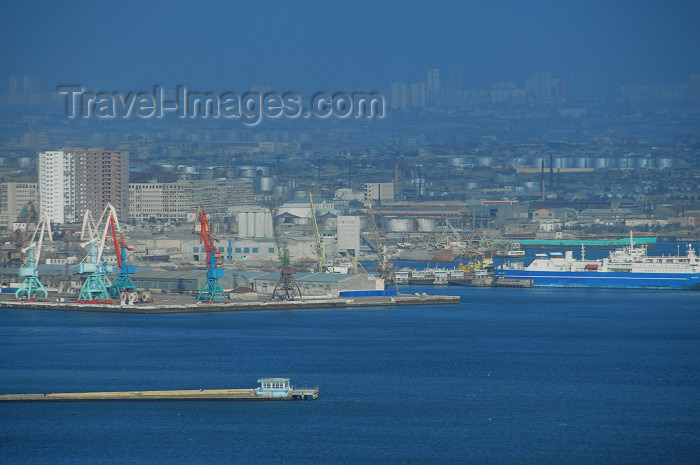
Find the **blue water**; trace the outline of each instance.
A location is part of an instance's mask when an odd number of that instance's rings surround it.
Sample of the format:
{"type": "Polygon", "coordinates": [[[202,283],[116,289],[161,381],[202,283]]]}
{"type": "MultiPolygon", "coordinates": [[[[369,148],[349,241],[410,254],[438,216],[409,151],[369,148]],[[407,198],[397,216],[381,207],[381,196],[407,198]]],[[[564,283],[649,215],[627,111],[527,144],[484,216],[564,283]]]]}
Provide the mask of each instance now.
{"type": "Polygon", "coordinates": [[[0,326],[0,393],[252,387],[260,376],[289,376],[297,386],[320,384],[320,398],[314,402],[159,402],[17,403],[0,405],[0,462],[4,464],[436,464],[623,464],[698,463],[700,420],[700,293],[689,291],[431,288],[403,287],[404,292],[460,293],[462,305],[212,314],[145,315],[3,310],[0,326]]]}

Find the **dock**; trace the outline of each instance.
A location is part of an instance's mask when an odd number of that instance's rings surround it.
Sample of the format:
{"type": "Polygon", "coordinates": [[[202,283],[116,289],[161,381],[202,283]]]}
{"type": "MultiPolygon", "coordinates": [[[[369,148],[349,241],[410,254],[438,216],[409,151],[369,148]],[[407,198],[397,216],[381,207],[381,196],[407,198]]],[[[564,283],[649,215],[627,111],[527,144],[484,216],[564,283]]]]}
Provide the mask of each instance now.
{"type": "Polygon", "coordinates": [[[110,304],[97,304],[51,301],[47,302],[33,301],[0,300],[0,308],[21,309],[79,311],[152,314],[230,312],[272,310],[293,310],[335,308],[371,307],[378,306],[429,305],[460,304],[460,296],[410,294],[400,294],[396,296],[306,299],[291,301],[238,301],[215,303],[195,303],[181,296],[171,302],[161,302],[130,305],[110,304]]]}
{"type": "Polygon", "coordinates": [[[532,279],[527,279],[505,278],[499,278],[494,281],[493,285],[494,287],[509,288],[532,288],[534,285],[532,279]]]}
{"type": "Polygon", "coordinates": [[[262,386],[252,389],[215,389],[181,390],[122,391],[94,392],[75,392],[39,394],[33,393],[6,394],[0,395],[0,402],[66,402],[89,401],[227,401],[293,400],[316,400],[318,396],[318,387],[297,389],[291,386],[288,378],[264,378],[258,381],[262,386]]]}

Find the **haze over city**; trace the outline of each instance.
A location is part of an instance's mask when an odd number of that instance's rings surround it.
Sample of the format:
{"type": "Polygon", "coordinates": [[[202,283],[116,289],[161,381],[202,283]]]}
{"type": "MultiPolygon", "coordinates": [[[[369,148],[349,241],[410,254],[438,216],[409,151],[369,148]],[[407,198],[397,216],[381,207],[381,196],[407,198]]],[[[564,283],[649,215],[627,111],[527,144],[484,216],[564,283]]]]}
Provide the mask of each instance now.
{"type": "Polygon", "coordinates": [[[12,2],[4,5],[0,31],[1,54],[0,75],[4,83],[11,74],[39,76],[43,91],[54,91],[58,84],[78,84],[91,88],[128,92],[149,89],[153,84],[194,86],[204,91],[245,90],[255,85],[271,86],[275,91],[368,90],[385,88],[392,81],[418,81],[428,68],[459,71],[464,88],[488,87],[490,83],[505,80],[522,81],[536,71],[547,71],[566,79],[577,70],[600,70],[607,73],[612,84],[679,84],[700,71],[700,31],[697,27],[700,5],[690,0],[663,2],[596,1],[582,2],[539,0],[526,2],[501,0],[492,2],[292,2],[172,2],[156,4],[132,1],[100,3],[78,2],[12,2]]]}

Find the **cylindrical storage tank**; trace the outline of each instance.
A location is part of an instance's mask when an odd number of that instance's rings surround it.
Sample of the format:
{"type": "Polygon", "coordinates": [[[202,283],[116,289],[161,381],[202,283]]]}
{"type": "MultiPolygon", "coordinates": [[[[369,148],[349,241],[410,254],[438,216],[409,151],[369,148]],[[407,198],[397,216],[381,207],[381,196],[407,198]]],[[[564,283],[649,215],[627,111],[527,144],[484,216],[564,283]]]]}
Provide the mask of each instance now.
{"type": "Polygon", "coordinates": [[[430,218],[420,218],[416,220],[417,226],[417,230],[420,232],[435,232],[437,224],[437,220],[430,218]]]}
{"type": "Polygon", "coordinates": [[[586,166],[586,158],[584,157],[576,157],[571,159],[571,168],[585,168],[586,166]]]}
{"type": "Polygon", "coordinates": [[[200,171],[200,179],[209,180],[215,179],[214,178],[214,168],[208,167],[209,168],[205,168],[200,171]]]}
{"type": "Polygon", "coordinates": [[[673,160],[670,158],[660,158],[655,160],[655,167],[660,169],[667,168],[672,168],[674,164],[673,165],[673,160]]]}
{"type": "Polygon", "coordinates": [[[463,166],[467,163],[466,158],[462,157],[452,157],[450,160],[450,165],[455,167],[459,167],[463,166]]]}
{"type": "Polygon", "coordinates": [[[467,182],[465,185],[466,189],[478,189],[480,185],[478,182],[467,182]]]}
{"type": "Polygon", "coordinates": [[[512,168],[516,168],[522,166],[524,162],[522,157],[515,157],[513,158],[505,161],[504,165],[512,168]]]}
{"type": "Polygon", "coordinates": [[[282,185],[278,185],[273,187],[273,195],[285,196],[290,194],[290,187],[288,186],[282,185]]]}
{"type": "Polygon", "coordinates": [[[197,167],[193,166],[183,166],[182,168],[181,166],[181,171],[185,174],[192,175],[197,174],[199,171],[197,167]]]}
{"type": "Polygon", "coordinates": [[[530,165],[532,168],[536,168],[540,169],[543,166],[542,163],[544,160],[544,165],[546,169],[548,162],[548,160],[546,160],[542,157],[533,157],[531,160],[530,165]]]}
{"type": "Polygon", "coordinates": [[[261,177],[259,178],[258,179],[258,187],[260,192],[272,192],[274,187],[275,182],[274,178],[268,177],[261,177]]]}
{"type": "Polygon", "coordinates": [[[240,237],[248,237],[248,221],[247,212],[238,212],[236,216],[237,221],[238,225],[238,233],[240,237]]]}
{"type": "Polygon", "coordinates": [[[255,237],[265,237],[265,232],[267,216],[267,212],[254,212],[255,224],[255,237]]]}
{"type": "Polygon", "coordinates": [[[492,166],[493,162],[493,158],[491,157],[477,157],[475,161],[475,166],[486,167],[492,166]]]}
{"type": "Polygon", "coordinates": [[[240,177],[247,178],[253,178],[257,176],[257,170],[255,166],[249,165],[242,165],[237,168],[239,178],[240,177]]]}
{"type": "Polygon", "coordinates": [[[255,212],[246,212],[247,222],[247,237],[256,237],[256,221],[255,212]]]}
{"type": "Polygon", "coordinates": [[[601,158],[595,158],[592,160],[593,164],[592,167],[598,169],[606,168],[607,166],[607,159],[603,157],[599,157],[601,158]]]}
{"type": "Polygon", "coordinates": [[[270,177],[270,167],[268,166],[257,166],[256,168],[256,172],[258,176],[270,177]]]}
{"type": "Polygon", "coordinates": [[[639,157],[634,159],[634,165],[632,165],[636,168],[644,168],[648,166],[649,159],[643,157],[639,157]]]}
{"type": "Polygon", "coordinates": [[[297,190],[296,192],[295,190],[294,197],[296,199],[306,199],[308,202],[309,196],[309,192],[304,190],[297,190]]]}
{"type": "Polygon", "coordinates": [[[31,160],[29,157],[22,157],[18,159],[18,164],[20,168],[27,168],[30,166],[31,160]]]}
{"type": "Polygon", "coordinates": [[[393,218],[388,221],[389,230],[397,232],[410,232],[414,231],[414,225],[412,219],[398,218],[393,218]]]}

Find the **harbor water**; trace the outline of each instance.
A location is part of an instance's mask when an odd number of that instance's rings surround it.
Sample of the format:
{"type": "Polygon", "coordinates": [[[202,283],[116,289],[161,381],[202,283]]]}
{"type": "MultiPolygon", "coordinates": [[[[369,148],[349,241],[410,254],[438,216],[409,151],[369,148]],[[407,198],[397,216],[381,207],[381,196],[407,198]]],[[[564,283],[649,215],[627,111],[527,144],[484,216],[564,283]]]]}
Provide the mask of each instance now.
{"type": "Polygon", "coordinates": [[[9,403],[0,405],[0,461],[4,464],[342,464],[591,464],[696,464],[700,438],[700,293],[689,291],[559,289],[435,288],[406,286],[401,292],[457,293],[463,298],[460,305],[202,314],[155,315],[22,310],[3,310],[0,326],[0,393],[31,393],[121,390],[249,388],[264,376],[290,377],[297,387],[320,385],[319,399],[314,402],[222,402],[218,401],[9,403]]]}

